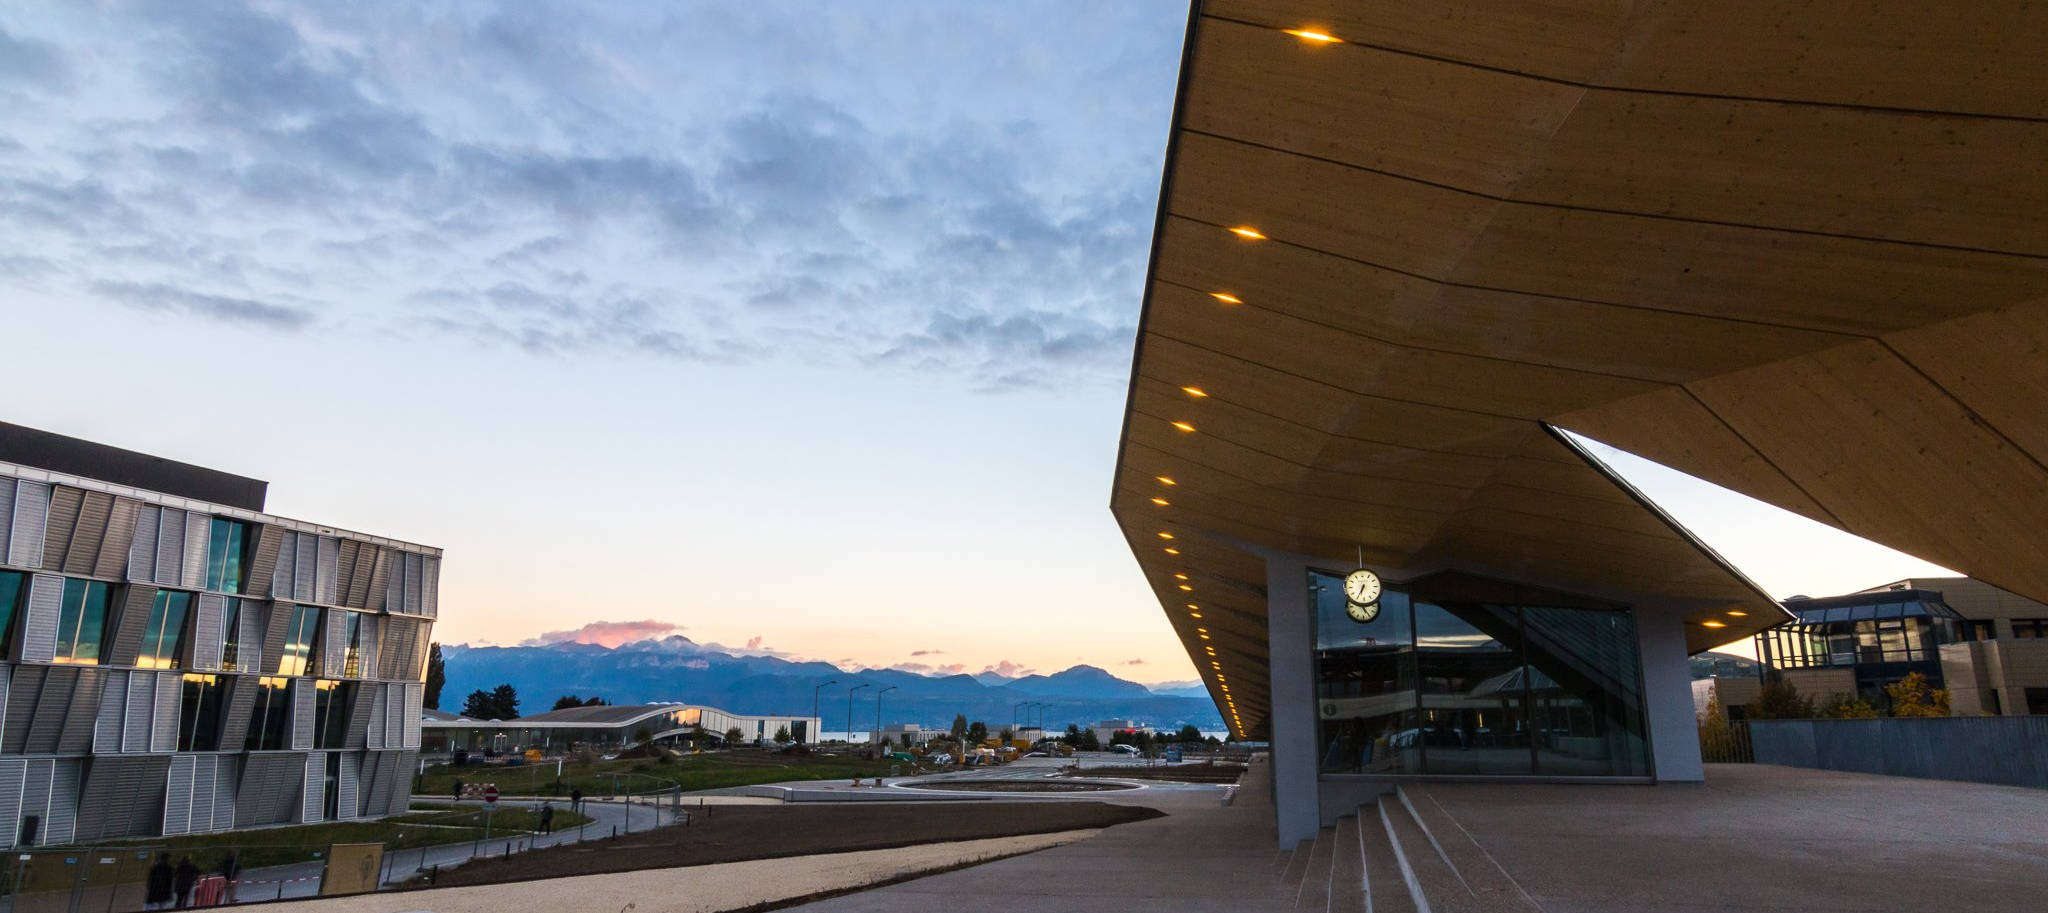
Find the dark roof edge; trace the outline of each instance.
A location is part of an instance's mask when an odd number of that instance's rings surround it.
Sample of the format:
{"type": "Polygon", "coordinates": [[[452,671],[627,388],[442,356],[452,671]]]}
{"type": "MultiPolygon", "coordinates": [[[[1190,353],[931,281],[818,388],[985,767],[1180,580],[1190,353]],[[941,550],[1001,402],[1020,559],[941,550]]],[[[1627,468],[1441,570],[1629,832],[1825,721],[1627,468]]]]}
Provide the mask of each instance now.
{"type": "Polygon", "coordinates": [[[264,512],[268,482],[126,449],[0,421],[0,461],[257,512],[264,512]]]}

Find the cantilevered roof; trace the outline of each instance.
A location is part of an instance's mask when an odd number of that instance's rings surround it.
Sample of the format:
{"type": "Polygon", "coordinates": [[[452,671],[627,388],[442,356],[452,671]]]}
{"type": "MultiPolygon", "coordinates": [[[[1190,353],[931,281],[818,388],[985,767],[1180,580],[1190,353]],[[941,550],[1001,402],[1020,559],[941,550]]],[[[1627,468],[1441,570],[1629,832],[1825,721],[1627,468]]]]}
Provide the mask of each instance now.
{"type": "Polygon", "coordinates": [[[1456,0],[1432,4],[1210,0],[1192,13],[1111,508],[1218,703],[1242,734],[1262,731],[1267,699],[1262,547],[1419,570],[1453,567],[1631,601],[1684,605],[1696,651],[1784,619],[1784,612],[1550,430],[1569,429],[2033,597],[2048,590],[2048,221],[2048,6],[2001,0],[1935,9],[1901,0],[1845,5],[1749,0],[1456,0]]]}

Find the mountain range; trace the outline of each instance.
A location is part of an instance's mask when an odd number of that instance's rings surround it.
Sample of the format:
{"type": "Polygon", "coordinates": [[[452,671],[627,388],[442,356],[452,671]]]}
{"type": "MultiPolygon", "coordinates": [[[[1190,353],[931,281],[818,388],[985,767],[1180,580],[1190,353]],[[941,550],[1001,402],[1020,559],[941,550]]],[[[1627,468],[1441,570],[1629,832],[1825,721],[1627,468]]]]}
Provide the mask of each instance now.
{"type": "Polygon", "coordinates": [[[735,713],[812,715],[815,685],[836,680],[815,698],[825,732],[848,729],[848,687],[871,685],[855,694],[851,730],[864,731],[875,725],[876,692],[892,688],[883,699],[882,722],[944,727],[958,714],[987,723],[993,731],[1010,726],[1014,720],[1038,719],[1039,709],[1018,709],[1019,703],[1042,702],[1044,725],[1058,731],[1070,723],[1086,726],[1103,719],[1131,719],[1168,731],[1189,723],[1206,731],[1223,730],[1223,720],[1199,682],[1171,683],[1156,691],[1093,666],[1079,665],[1052,674],[1009,677],[992,672],[933,676],[891,669],[845,669],[823,661],[797,661],[774,656],[734,654],[701,645],[679,634],[611,647],[580,643],[509,646],[444,645],[445,682],[440,709],[459,712],[466,694],[508,683],[518,689],[523,714],[545,711],[562,695],[598,696],[615,705],[672,701],[712,706],[735,713]]]}

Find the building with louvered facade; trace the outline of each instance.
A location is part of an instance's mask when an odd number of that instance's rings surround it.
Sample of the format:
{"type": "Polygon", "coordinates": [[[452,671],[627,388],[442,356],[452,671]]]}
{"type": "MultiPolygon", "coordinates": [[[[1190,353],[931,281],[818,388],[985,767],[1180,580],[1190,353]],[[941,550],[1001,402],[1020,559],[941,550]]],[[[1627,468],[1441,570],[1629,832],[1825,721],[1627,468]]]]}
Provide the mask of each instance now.
{"type": "Polygon", "coordinates": [[[437,603],[440,550],[262,513],[265,482],[0,423],[0,728],[0,832],[11,846],[52,845],[380,816],[404,810],[418,751],[425,660],[437,603]]]}

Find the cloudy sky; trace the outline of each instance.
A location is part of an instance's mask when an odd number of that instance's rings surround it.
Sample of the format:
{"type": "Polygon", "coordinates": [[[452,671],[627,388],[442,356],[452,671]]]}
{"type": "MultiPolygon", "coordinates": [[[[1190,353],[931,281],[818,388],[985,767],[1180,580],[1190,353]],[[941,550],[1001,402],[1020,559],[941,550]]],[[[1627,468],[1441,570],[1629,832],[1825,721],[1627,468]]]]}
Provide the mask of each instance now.
{"type": "Polygon", "coordinates": [[[514,643],[603,622],[593,639],[678,631],[707,642],[879,665],[1049,670],[1084,661],[1145,681],[1192,677],[1105,509],[1185,14],[1184,2],[755,3],[565,4],[12,3],[0,9],[0,311],[8,346],[5,419],[270,479],[272,511],[448,548],[441,639],[514,643]]]}

